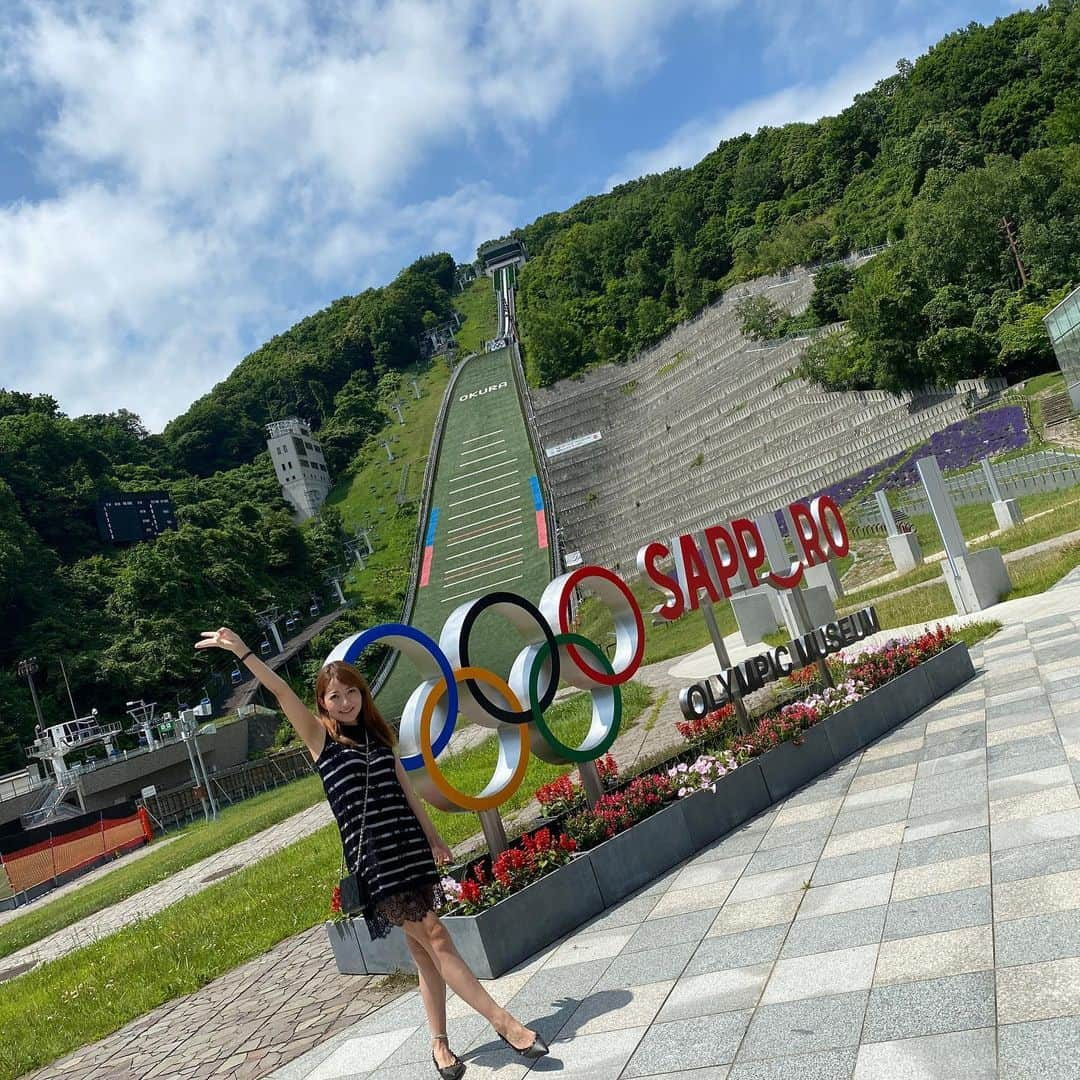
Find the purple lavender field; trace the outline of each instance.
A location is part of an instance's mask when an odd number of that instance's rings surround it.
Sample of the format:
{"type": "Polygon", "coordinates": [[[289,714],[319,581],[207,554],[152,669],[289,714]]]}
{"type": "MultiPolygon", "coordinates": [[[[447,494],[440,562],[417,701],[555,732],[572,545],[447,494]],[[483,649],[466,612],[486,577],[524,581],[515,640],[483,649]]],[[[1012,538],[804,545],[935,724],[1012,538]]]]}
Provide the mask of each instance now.
{"type": "Polygon", "coordinates": [[[916,462],[924,457],[935,456],[943,472],[955,471],[976,464],[984,458],[1024,447],[1029,439],[1024,412],[1019,406],[1008,406],[980,413],[951,425],[933,435],[910,455],[905,451],[825,488],[816,494],[829,495],[841,506],[866,486],[876,474],[880,477],[871,490],[906,488],[918,482],[916,462]]]}

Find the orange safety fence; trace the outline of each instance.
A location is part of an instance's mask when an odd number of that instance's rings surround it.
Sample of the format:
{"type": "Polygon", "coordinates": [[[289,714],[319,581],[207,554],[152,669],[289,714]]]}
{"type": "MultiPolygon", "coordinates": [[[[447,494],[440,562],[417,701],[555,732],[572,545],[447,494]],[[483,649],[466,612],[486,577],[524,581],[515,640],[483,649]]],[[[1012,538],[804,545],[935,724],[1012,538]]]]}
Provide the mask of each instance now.
{"type": "Polygon", "coordinates": [[[102,815],[100,819],[68,833],[48,836],[23,848],[0,854],[0,864],[12,891],[17,894],[70,873],[109,854],[119,853],[141,845],[153,838],[148,815],[142,807],[128,817],[108,818],[102,815]]]}

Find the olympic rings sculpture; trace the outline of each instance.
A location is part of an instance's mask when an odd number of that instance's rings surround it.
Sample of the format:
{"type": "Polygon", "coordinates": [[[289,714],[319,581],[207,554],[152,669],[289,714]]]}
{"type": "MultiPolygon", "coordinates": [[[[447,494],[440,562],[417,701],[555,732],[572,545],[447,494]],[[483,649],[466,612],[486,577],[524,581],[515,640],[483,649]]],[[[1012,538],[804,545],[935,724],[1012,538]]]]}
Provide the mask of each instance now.
{"type": "Polygon", "coordinates": [[[518,594],[498,591],[461,604],[446,619],[437,643],[425,633],[402,623],[381,624],[341,641],[325,660],[355,662],[366,648],[378,642],[397,649],[415,664],[423,679],[406,701],[398,733],[402,765],[415,775],[415,787],[429,804],[448,811],[484,811],[498,807],[515,793],[523,780],[530,752],[552,764],[588,762],[606,753],[618,734],[622,714],[621,687],[640,667],[644,650],[644,629],[641,611],[630,589],[617,575],[600,566],[584,566],[550,581],[537,606],[518,594]],[[451,740],[460,711],[476,723],[494,730],[498,738],[498,760],[491,780],[477,796],[453,787],[436,762],[451,740]],[[471,663],[469,642],[478,618],[489,611],[505,617],[525,641],[506,678],[471,663]],[[581,744],[571,747],[560,740],[545,722],[544,713],[553,701],[560,679],[592,695],[592,721],[581,744]],[[616,652],[610,661],[598,644],[570,630],[570,602],[574,589],[585,580],[614,616],[616,652]]]}

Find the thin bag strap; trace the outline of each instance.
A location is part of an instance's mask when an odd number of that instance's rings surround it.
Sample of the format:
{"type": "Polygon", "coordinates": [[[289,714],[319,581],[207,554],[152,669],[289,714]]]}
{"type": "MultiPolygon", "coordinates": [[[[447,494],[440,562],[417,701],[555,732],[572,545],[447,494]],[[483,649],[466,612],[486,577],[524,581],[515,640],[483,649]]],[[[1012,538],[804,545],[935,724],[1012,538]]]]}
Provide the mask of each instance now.
{"type": "MultiPolygon", "coordinates": [[[[362,855],[366,826],[366,818],[370,777],[370,737],[365,723],[365,779],[361,826],[358,850],[362,855]]],[[[346,864],[344,841],[342,847],[340,877],[345,877],[346,864]]],[[[360,872],[358,866],[356,872],[360,872]]]]}

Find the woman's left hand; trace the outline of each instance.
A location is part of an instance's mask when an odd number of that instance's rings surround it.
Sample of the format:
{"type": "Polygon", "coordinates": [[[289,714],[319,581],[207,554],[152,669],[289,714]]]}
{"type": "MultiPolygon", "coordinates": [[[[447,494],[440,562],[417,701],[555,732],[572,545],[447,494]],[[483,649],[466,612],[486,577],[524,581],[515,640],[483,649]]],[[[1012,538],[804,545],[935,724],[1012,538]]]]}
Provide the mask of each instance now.
{"type": "Polygon", "coordinates": [[[453,860],[453,854],[449,848],[440,837],[429,838],[430,847],[436,864],[443,865],[450,864],[453,860]]]}

